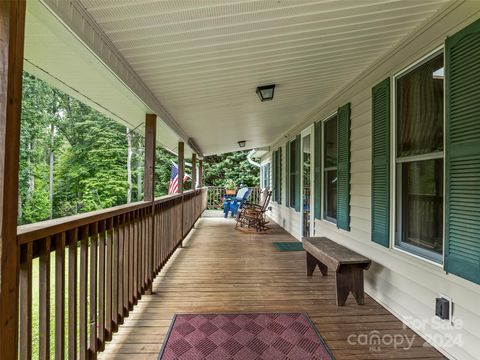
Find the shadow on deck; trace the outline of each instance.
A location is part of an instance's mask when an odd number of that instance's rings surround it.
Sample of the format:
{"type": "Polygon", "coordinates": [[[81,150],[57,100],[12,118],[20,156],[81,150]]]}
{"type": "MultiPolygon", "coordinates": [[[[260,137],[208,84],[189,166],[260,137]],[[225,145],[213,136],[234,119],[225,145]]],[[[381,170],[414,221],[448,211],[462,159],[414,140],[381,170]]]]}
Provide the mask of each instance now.
{"type": "Polygon", "coordinates": [[[154,295],[144,295],[111,342],[107,344],[105,351],[98,356],[103,359],[156,359],[174,313],[280,312],[307,312],[337,359],[438,359],[444,357],[433,348],[424,345],[424,340],[402,324],[399,320],[367,295],[364,306],[357,306],[351,296],[344,307],[335,306],[334,274],[323,278],[317,270],[311,278],[305,275],[305,252],[278,252],[272,245],[272,241],[294,241],[293,237],[277,225],[267,234],[252,235],[233,230],[235,220],[210,217],[200,219],[184,243],[184,247],[178,250],[154,282],[154,295]],[[378,335],[386,341],[378,345],[361,343],[370,339],[373,335],[378,335]],[[405,340],[396,348],[391,342],[393,338],[405,340]],[[413,344],[409,348],[406,340],[413,344]]]}

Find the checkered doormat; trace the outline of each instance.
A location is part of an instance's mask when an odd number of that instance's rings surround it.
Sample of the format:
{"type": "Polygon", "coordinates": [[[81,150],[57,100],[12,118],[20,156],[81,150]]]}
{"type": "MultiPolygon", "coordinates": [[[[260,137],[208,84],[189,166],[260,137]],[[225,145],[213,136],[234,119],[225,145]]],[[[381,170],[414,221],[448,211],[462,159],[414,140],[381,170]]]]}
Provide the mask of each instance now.
{"type": "Polygon", "coordinates": [[[159,355],[158,360],[198,360],[202,359],[211,360],[239,359],[246,360],[279,360],[283,359],[296,360],[333,360],[334,358],[324,341],[306,314],[300,313],[266,313],[258,314],[253,313],[249,314],[189,314],[175,315],[159,355]]]}

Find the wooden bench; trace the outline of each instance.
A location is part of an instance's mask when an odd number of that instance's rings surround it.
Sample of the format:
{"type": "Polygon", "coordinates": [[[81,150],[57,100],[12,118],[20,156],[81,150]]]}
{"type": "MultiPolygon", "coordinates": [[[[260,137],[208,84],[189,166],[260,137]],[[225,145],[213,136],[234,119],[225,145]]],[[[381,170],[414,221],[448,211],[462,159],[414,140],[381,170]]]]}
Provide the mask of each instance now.
{"type": "Polygon", "coordinates": [[[328,276],[328,268],[336,270],[336,298],[337,306],[343,306],[350,292],[351,291],[358,305],[364,305],[364,284],[363,271],[368,270],[371,264],[371,260],[325,237],[307,237],[303,239],[303,246],[306,252],[307,276],[312,276],[317,264],[323,276],[328,276]]]}

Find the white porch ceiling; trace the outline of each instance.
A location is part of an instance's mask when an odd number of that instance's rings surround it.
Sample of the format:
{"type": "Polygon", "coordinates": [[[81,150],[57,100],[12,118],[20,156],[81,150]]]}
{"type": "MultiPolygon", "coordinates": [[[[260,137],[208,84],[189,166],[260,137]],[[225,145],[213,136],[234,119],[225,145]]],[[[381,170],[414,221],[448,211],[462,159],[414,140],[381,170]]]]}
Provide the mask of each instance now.
{"type": "Polygon", "coordinates": [[[399,1],[368,0],[332,1],[259,0],[221,1],[217,0],[189,1],[80,0],[84,7],[143,81],[189,136],[193,137],[206,155],[239,149],[236,141],[247,140],[247,149],[269,145],[301,121],[317,106],[332,96],[443,6],[444,1],[435,0],[399,1]],[[276,83],[275,97],[272,102],[261,103],[255,93],[256,86],[276,83]]]}

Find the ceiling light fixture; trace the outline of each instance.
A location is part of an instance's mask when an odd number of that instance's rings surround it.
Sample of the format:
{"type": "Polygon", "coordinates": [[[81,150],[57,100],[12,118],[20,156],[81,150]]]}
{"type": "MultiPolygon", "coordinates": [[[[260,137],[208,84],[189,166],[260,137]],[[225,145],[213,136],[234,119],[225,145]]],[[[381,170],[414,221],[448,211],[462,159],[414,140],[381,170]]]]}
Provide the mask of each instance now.
{"type": "Polygon", "coordinates": [[[256,92],[262,102],[266,101],[270,101],[273,99],[274,95],[275,84],[270,85],[262,86],[257,87],[256,92]]]}
{"type": "Polygon", "coordinates": [[[241,140],[243,141],[238,141],[239,148],[240,147],[242,148],[245,147],[246,143],[246,140],[241,140]]]}

